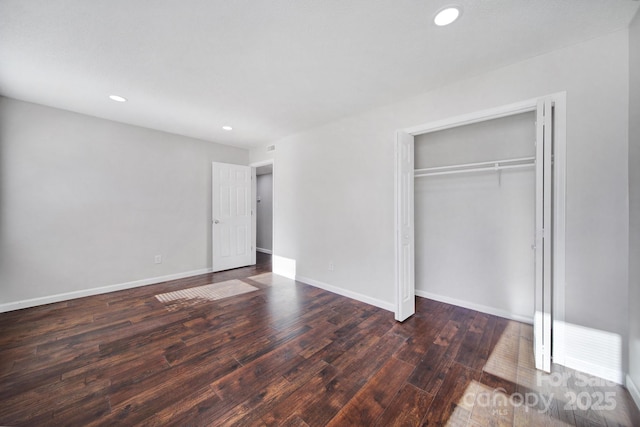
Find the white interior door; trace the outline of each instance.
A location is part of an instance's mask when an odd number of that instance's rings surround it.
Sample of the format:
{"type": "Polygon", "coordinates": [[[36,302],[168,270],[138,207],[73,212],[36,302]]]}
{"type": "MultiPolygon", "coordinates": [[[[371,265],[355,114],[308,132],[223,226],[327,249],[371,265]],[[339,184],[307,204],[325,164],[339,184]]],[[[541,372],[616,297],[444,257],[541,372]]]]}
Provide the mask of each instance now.
{"type": "Polygon", "coordinates": [[[397,181],[396,186],[396,222],[397,226],[396,233],[396,283],[396,307],[395,318],[399,321],[403,321],[415,313],[414,232],[414,136],[405,132],[397,131],[396,154],[397,181]]]}
{"type": "Polygon", "coordinates": [[[535,242],[535,299],[534,328],[534,352],[536,368],[550,373],[551,363],[551,337],[552,331],[551,318],[552,254],[551,250],[552,210],[552,103],[550,98],[538,100],[537,109],[536,142],[536,200],[535,227],[536,231],[535,242]]]}
{"type": "Polygon", "coordinates": [[[212,167],[212,241],[213,271],[220,271],[255,264],[255,248],[252,243],[253,235],[252,186],[253,188],[252,167],[213,162],[212,167]]]}

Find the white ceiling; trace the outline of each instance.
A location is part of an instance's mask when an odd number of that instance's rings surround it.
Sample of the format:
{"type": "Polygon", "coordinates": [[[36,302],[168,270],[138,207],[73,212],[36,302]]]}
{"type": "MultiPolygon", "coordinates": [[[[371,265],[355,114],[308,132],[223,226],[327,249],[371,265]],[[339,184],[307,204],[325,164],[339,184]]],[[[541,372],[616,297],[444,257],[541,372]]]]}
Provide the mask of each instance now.
{"type": "Polygon", "coordinates": [[[0,0],[0,95],[225,144],[249,147],[268,142],[336,119],[396,101],[469,76],[620,29],[628,25],[640,3],[630,0],[454,0],[464,8],[461,19],[447,27],[436,27],[431,20],[438,9],[452,2],[437,0],[0,0]],[[107,99],[110,94],[124,95],[130,101],[122,104],[107,99]],[[234,126],[231,132],[222,131],[222,125],[234,126]]]}

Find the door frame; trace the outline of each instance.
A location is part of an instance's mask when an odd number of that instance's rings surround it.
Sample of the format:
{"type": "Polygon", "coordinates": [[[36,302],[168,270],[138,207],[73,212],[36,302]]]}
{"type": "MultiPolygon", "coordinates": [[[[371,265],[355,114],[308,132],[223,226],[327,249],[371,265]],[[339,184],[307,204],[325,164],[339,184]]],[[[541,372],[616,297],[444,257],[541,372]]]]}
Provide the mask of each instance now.
{"type": "MultiPolygon", "coordinates": [[[[403,186],[402,172],[398,166],[401,162],[398,157],[402,151],[400,146],[401,134],[413,136],[452,128],[537,110],[538,99],[550,98],[554,105],[553,135],[554,139],[553,184],[553,210],[552,214],[554,231],[552,241],[553,260],[552,291],[552,303],[551,312],[553,329],[552,340],[552,357],[554,363],[564,364],[565,354],[565,333],[564,329],[565,311],[565,241],[566,225],[565,221],[566,203],[566,92],[559,92],[510,104],[431,122],[403,129],[397,131],[395,148],[396,158],[395,180],[396,184],[395,205],[395,284],[395,311],[396,319],[400,320],[401,311],[401,289],[408,284],[403,282],[403,265],[415,265],[415,253],[403,254],[403,228],[401,211],[402,207],[403,193],[408,191],[403,186]],[[408,261],[402,256],[409,256],[408,261]]],[[[411,198],[409,205],[413,206],[414,192],[410,191],[407,196],[411,198]]],[[[412,288],[415,293],[415,278],[411,276],[412,288]]],[[[414,233],[413,224],[410,233],[414,233]]]]}
{"type": "Polygon", "coordinates": [[[253,182],[252,185],[252,209],[253,215],[252,242],[254,254],[254,263],[255,265],[257,233],[257,190],[256,186],[257,182],[256,173],[256,168],[261,166],[272,165],[272,244],[272,257],[275,253],[275,242],[276,238],[275,227],[276,195],[275,186],[276,175],[275,170],[276,168],[274,159],[268,159],[251,163],[249,165],[252,169],[253,182]]]}

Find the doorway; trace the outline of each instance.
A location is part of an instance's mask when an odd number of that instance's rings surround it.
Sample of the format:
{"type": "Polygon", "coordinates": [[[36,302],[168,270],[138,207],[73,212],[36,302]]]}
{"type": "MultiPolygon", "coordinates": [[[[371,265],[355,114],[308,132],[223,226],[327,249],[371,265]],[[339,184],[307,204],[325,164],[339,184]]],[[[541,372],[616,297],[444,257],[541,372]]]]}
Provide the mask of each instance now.
{"type": "Polygon", "coordinates": [[[273,246],[273,164],[268,164],[256,167],[256,251],[265,254],[272,254],[273,246]]]}
{"type": "MultiPolygon", "coordinates": [[[[558,363],[563,363],[564,345],[564,241],[566,122],[566,93],[558,93],[517,103],[426,124],[398,131],[396,145],[396,278],[395,282],[396,296],[396,320],[403,321],[415,312],[415,204],[414,181],[416,174],[414,162],[414,138],[419,135],[534,111],[536,115],[536,194],[542,198],[536,200],[536,230],[534,247],[536,251],[535,309],[534,318],[536,363],[540,369],[548,370],[551,362],[551,342],[553,338],[553,355],[558,363]],[[550,161],[552,147],[554,162],[550,161]]],[[[495,169],[517,165],[513,164],[502,165],[497,162],[487,162],[489,165],[470,165],[479,168],[494,165],[495,169]]]]}
{"type": "Polygon", "coordinates": [[[253,240],[255,249],[256,260],[259,262],[268,262],[270,270],[272,268],[273,260],[273,255],[276,242],[274,238],[276,202],[275,186],[274,185],[276,178],[276,170],[274,158],[266,160],[252,163],[249,165],[253,170],[255,178],[253,192],[253,205],[252,207],[254,214],[253,240]]]}
{"type": "Polygon", "coordinates": [[[214,272],[255,264],[267,265],[271,270],[271,255],[273,251],[273,229],[274,193],[273,188],[274,162],[272,159],[247,166],[212,162],[212,263],[214,272]]]}

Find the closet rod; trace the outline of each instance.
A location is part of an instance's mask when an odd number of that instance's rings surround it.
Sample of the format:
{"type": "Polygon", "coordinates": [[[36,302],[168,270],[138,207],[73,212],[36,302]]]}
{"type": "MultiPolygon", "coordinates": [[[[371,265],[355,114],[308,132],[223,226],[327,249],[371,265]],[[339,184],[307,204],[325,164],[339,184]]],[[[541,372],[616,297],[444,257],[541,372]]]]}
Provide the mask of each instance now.
{"type": "Polygon", "coordinates": [[[535,163],[525,163],[513,165],[507,165],[501,166],[494,162],[493,166],[488,165],[488,166],[476,168],[466,169],[450,170],[434,172],[418,173],[414,175],[415,178],[431,176],[457,174],[474,172],[491,171],[498,171],[506,169],[513,169],[527,167],[531,167],[535,165],[535,163]]]}
{"type": "Polygon", "coordinates": [[[512,163],[516,163],[534,161],[536,157],[524,157],[522,158],[518,158],[488,161],[472,163],[453,165],[444,166],[427,168],[420,169],[416,169],[415,173],[431,172],[434,171],[456,169],[471,167],[487,165],[495,166],[495,164],[512,163]]]}

